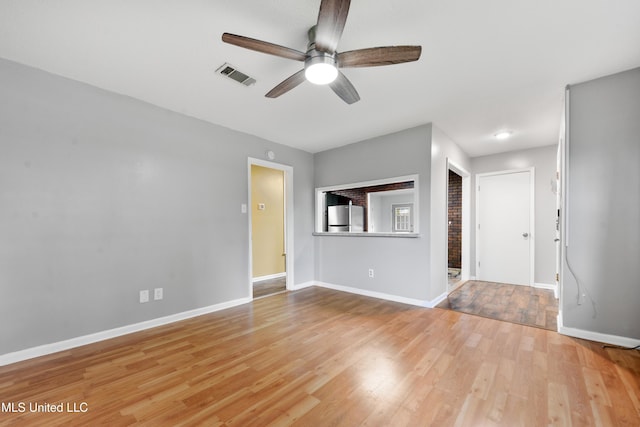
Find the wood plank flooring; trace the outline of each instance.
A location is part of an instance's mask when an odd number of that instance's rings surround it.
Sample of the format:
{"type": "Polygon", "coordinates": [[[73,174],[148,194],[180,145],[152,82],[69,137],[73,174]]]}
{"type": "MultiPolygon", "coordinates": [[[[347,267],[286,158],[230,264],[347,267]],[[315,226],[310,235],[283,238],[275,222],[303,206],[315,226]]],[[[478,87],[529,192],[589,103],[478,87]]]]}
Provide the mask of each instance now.
{"type": "Polygon", "coordinates": [[[253,283],[253,297],[258,298],[277,293],[286,291],[286,278],[284,277],[266,280],[253,283]]]}
{"type": "Polygon", "coordinates": [[[632,426],[640,426],[640,355],[635,351],[604,349],[597,343],[566,337],[554,332],[441,309],[426,309],[314,287],[264,298],[245,305],[91,345],[0,368],[1,425],[84,426],[102,425],[309,426],[632,426]],[[29,412],[30,403],[76,405],[86,412],[29,412]],[[9,403],[27,405],[26,412],[9,412],[9,403]]]}
{"type": "Polygon", "coordinates": [[[510,322],[548,329],[557,331],[558,303],[552,290],[524,286],[480,281],[468,281],[448,295],[448,296],[438,307],[510,322]]]}

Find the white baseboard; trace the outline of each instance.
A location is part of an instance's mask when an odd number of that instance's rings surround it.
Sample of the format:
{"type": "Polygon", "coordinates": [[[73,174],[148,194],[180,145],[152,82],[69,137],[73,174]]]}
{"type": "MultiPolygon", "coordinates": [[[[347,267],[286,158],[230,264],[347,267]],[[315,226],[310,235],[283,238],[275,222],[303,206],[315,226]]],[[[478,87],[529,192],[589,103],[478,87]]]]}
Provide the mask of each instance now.
{"type": "Polygon", "coordinates": [[[449,293],[450,292],[444,292],[444,293],[440,295],[433,300],[429,301],[429,308],[433,308],[435,307],[441,302],[446,299],[449,293]]]}
{"type": "Polygon", "coordinates": [[[191,318],[248,303],[252,301],[250,297],[239,299],[179,313],[134,324],[103,331],[58,342],[39,346],[0,355],[0,366],[7,365],[13,363],[58,352],[85,345],[109,339],[136,332],[191,318]]]}
{"type": "Polygon", "coordinates": [[[430,308],[434,307],[448,295],[445,293],[439,296],[435,299],[431,301],[427,300],[421,300],[384,293],[340,285],[337,285],[324,282],[317,282],[313,283],[317,286],[340,291],[366,296],[386,300],[403,303],[416,306],[430,308]]]}
{"type": "Polygon", "coordinates": [[[286,272],[281,272],[283,273],[277,273],[269,275],[262,276],[256,277],[252,279],[252,283],[254,283],[267,280],[275,279],[283,277],[286,277],[286,272]]]}
{"type": "Polygon", "coordinates": [[[582,339],[629,348],[635,347],[640,345],[640,340],[636,339],[591,331],[568,327],[564,326],[562,320],[562,313],[560,312],[557,317],[558,333],[569,336],[582,339]]]}
{"type": "Polygon", "coordinates": [[[533,287],[538,288],[544,289],[553,290],[555,299],[558,299],[558,290],[556,285],[554,284],[538,283],[534,283],[533,287]]]}
{"type": "Polygon", "coordinates": [[[299,284],[295,284],[289,287],[288,290],[292,290],[293,291],[303,289],[305,288],[314,286],[316,282],[314,281],[309,281],[299,284]]]}

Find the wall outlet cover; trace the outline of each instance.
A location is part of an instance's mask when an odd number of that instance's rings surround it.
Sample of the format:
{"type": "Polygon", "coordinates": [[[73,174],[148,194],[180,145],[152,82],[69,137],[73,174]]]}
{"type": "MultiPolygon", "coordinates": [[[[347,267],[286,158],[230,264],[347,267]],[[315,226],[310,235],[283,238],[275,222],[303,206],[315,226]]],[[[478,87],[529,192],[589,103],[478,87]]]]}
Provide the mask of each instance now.
{"type": "Polygon", "coordinates": [[[139,302],[141,303],[145,303],[149,302],[149,290],[141,290],[139,293],[139,302]]]}
{"type": "Polygon", "coordinates": [[[162,300],[163,298],[163,288],[155,288],[154,291],[154,300],[162,300]]]}

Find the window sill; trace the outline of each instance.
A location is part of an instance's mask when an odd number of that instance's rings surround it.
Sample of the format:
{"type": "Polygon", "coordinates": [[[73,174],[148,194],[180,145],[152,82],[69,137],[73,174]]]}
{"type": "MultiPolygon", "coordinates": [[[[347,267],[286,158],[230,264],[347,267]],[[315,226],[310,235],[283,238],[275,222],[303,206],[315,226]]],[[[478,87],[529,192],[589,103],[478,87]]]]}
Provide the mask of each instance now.
{"type": "Polygon", "coordinates": [[[421,235],[418,233],[408,233],[398,232],[394,233],[390,232],[385,233],[369,232],[313,232],[313,236],[338,236],[361,237],[382,237],[405,238],[416,238],[421,235]]]}

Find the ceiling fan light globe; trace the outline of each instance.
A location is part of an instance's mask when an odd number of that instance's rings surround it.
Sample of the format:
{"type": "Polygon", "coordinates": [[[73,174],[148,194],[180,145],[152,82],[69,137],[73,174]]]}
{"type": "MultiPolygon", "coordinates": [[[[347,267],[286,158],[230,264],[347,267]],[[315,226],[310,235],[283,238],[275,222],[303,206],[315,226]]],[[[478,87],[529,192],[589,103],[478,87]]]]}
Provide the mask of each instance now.
{"type": "Polygon", "coordinates": [[[315,50],[311,50],[307,52],[308,57],[305,61],[305,78],[310,82],[317,85],[325,85],[334,81],[338,77],[338,72],[335,55],[329,54],[325,52],[320,52],[315,50]]]}
{"type": "Polygon", "coordinates": [[[334,65],[326,63],[318,63],[308,66],[305,70],[305,76],[308,81],[314,84],[319,85],[324,85],[328,84],[332,82],[337,78],[338,74],[338,70],[334,65]]]}

